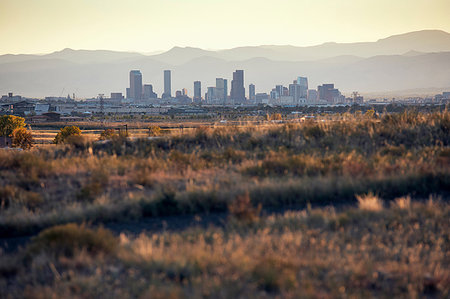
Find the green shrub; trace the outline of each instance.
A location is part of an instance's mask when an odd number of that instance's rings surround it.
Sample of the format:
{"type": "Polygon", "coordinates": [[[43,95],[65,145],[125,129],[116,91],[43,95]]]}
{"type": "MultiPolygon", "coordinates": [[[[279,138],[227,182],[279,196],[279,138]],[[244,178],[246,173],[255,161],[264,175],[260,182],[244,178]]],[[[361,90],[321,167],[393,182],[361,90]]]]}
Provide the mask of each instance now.
{"type": "Polygon", "coordinates": [[[11,115],[3,115],[5,116],[0,116],[0,136],[11,136],[14,130],[18,128],[23,128],[25,125],[25,120],[24,118],[11,115]]]}
{"type": "Polygon", "coordinates": [[[161,128],[158,126],[151,126],[148,128],[149,132],[148,133],[150,137],[160,136],[161,134],[161,128]]]}
{"type": "Polygon", "coordinates": [[[16,128],[11,134],[13,146],[15,147],[19,147],[23,149],[30,149],[33,145],[33,138],[31,133],[29,132],[24,128],[20,127],[21,128],[16,128]]]}
{"type": "Polygon", "coordinates": [[[68,138],[71,136],[80,136],[82,133],[80,129],[76,126],[67,126],[65,127],[60,129],[60,132],[56,135],[54,140],[53,143],[58,144],[62,143],[66,143],[68,138]]]}

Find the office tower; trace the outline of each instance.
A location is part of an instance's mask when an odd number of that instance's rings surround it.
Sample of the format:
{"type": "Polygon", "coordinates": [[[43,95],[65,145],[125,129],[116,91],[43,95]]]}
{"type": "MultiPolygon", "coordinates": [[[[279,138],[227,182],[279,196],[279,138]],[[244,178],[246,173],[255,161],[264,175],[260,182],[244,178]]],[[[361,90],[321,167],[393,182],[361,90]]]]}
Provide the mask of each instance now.
{"type": "Polygon", "coordinates": [[[306,87],[307,90],[308,86],[308,81],[307,77],[298,77],[297,80],[297,84],[299,84],[301,86],[306,87]]]}
{"type": "Polygon", "coordinates": [[[182,89],[182,94],[183,96],[187,96],[188,94],[187,89],[185,88],[182,89]]]}
{"type": "Polygon", "coordinates": [[[291,83],[289,86],[289,97],[290,95],[293,99],[294,100],[299,100],[301,97],[301,85],[297,83],[299,81],[294,81],[292,85],[291,83]]]}
{"type": "Polygon", "coordinates": [[[194,98],[192,98],[196,101],[201,101],[201,82],[199,81],[195,81],[194,84],[194,98]]]}
{"type": "Polygon", "coordinates": [[[170,98],[171,96],[171,71],[169,70],[164,70],[164,92],[162,97],[165,98],[170,98]]]}
{"type": "Polygon", "coordinates": [[[227,101],[228,95],[228,80],[226,79],[224,79],[224,91],[223,89],[224,94],[223,99],[224,97],[224,101],[227,101]]]}
{"type": "Polygon", "coordinates": [[[157,94],[153,91],[153,86],[150,84],[145,84],[144,86],[144,90],[143,95],[144,93],[144,99],[148,99],[157,98],[157,94]]]}
{"type": "Polygon", "coordinates": [[[308,89],[307,96],[307,98],[308,102],[312,103],[316,102],[318,98],[318,94],[317,90],[313,89],[308,89]]]}
{"type": "Polygon", "coordinates": [[[270,92],[270,98],[271,100],[275,100],[279,98],[278,94],[276,90],[276,88],[273,88],[270,92]]]}
{"type": "Polygon", "coordinates": [[[269,95],[266,93],[259,93],[255,95],[255,102],[258,104],[263,103],[267,104],[269,99],[269,95]]]}
{"type": "Polygon", "coordinates": [[[136,100],[140,100],[142,97],[142,75],[140,71],[138,70],[134,70],[130,71],[130,83],[129,98],[136,100]]]}
{"type": "Polygon", "coordinates": [[[250,84],[249,87],[249,100],[251,101],[255,101],[256,99],[255,86],[254,84],[250,84]]]}
{"type": "Polygon", "coordinates": [[[339,100],[339,98],[341,94],[338,89],[334,89],[334,84],[324,84],[320,86],[318,86],[318,96],[319,100],[325,101],[328,103],[333,103],[339,100]]]}
{"type": "Polygon", "coordinates": [[[300,87],[300,98],[307,98],[308,82],[308,81],[307,77],[298,77],[297,79],[297,83],[300,87]]]}
{"type": "Polygon", "coordinates": [[[225,101],[227,97],[227,80],[222,78],[216,78],[216,86],[215,95],[216,99],[223,101],[225,101]]]}
{"type": "Polygon", "coordinates": [[[112,92],[110,96],[111,100],[122,100],[124,98],[122,94],[123,93],[117,92],[112,92]]]}
{"type": "Polygon", "coordinates": [[[205,99],[207,103],[212,103],[213,100],[216,99],[216,88],[214,87],[209,87],[208,86],[206,95],[205,99]]]}
{"type": "Polygon", "coordinates": [[[236,70],[233,74],[233,79],[231,85],[231,91],[230,95],[232,100],[239,103],[239,102],[243,102],[245,101],[245,97],[244,76],[244,71],[242,70],[236,70]]]}
{"type": "Polygon", "coordinates": [[[276,94],[275,98],[278,99],[282,96],[284,95],[283,92],[284,88],[283,85],[276,85],[275,89],[276,93],[276,94]]]}

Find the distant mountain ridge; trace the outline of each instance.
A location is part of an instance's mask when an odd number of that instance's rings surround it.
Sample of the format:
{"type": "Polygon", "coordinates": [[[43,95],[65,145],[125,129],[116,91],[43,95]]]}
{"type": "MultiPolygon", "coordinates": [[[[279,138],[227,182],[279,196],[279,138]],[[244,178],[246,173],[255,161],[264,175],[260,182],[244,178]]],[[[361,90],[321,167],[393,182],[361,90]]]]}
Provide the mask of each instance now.
{"type": "Polygon", "coordinates": [[[129,70],[140,69],[143,74],[143,82],[153,84],[156,91],[161,94],[163,82],[162,70],[172,69],[173,91],[186,87],[191,94],[193,81],[201,80],[203,93],[207,86],[214,86],[216,77],[231,78],[234,69],[245,69],[245,84],[254,83],[258,92],[267,92],[276,84],[288,84],[299,75],[308,76],[311,88],[323,83],[335,83],[338,88],[345,91],[371,92],[436,87],[446,87],[450,85],[450,33],[437,30],[425,30],[393,36],[373,42],[353,43],[327,43],[313,47],[273,46],[241,47],[227,50],[212,51],[189,47],[185,48],[177,47],[163,53],[154,55],[146,55],[130,52],[78,50],[67,49],[44,55],[0,55],[0,94],[9,92],[36,97],[65,95],[75,93],[80,97],[90,97],[99,93],[124,92],[128,84],[129,70]]]}

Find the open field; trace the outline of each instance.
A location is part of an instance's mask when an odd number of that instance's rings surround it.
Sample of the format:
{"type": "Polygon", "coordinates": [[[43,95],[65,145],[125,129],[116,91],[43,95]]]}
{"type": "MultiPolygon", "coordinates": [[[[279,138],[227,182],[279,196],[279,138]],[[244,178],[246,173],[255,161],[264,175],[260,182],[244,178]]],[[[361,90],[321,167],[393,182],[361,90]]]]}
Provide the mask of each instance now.
{"type": "MultiPolygon", "coordinates": [[[[450,294],[450,204],[450,115],[448,111],[428,113],[407,112],[376,117],[369,114],[345,114],[301,122],[279,123],[274,122],[217,124],[176,128],[162,132],[157,138],[148,138],[147,128],[130,128],[131,138],[118,137],[106,142],[93,142],[101,131],[94,128],[84,131],[85,139],[71,144],[36,147],[29,152],[0,151],[0,236],[3,241],[19,237],[26,238],[22,249],[5,252],[0,260],[0,293],[15,297],[98,297],[101,293],[115,298],[132,297],[214,297],[291,297],[320,298],[378,296],[447,298],[450,294]],[[144,219],[164,219],[190,216],[201,221],[216,215],[224,219],[219,224],[212,221],[210,229],[190,223],[173,230],[154,229],[139,235],[119,229],[144,219]],[[97,229],[103,225],[114,228],[112,233],[106,229],[97,229]],[[67,223],[88,224],[82,227],[67,223]]],[[[37,139],[48,140],[58,132],[48,128],[33,131],[37,139]]]]}

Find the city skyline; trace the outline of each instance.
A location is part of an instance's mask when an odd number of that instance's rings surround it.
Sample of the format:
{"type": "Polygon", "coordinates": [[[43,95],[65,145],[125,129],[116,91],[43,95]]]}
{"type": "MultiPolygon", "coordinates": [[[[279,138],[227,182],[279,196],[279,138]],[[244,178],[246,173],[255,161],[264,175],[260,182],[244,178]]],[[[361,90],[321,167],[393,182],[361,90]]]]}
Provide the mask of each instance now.
{"type": "Polygon", "coordinates": [[[3,41],[0,47],[0,54],[37,53],[50,53],[64,48],[85,49],[105,49],[122,51],[145,52],[164,51],[176,46],[187,46],[208,49],[227,49],[235,47],[253,45],[283,45],[306,46],[321,44],[327,42],[342,42],[375,41],[386,36],[424,29],[438,29],[450,32],[450,21],[446,12],[450,11],[450,2],[443,0],[360,1],[354,0],[338,1],[326,0],[316,1],[304,0],[300,1],[288,0],[263,2],[254,0],[242,1],[232,0],[225,2],[221,0],[215,1],[198,0],[184,1],[178,0],[166,1],[160,0],[144,1],[134,0],[129,2],[97,0],[86,2],[71,0],[66,1],[44,0],[39,1],[11,0],[3,0],[0,4],[0,32],[3,41]],[[217,8],[220,3],[220,14],[212,14],[204,13],[217,8]],[[151,10],[152,18],[147,16],[151,10]]]}
{"type": "Polygon", "coordinates": [[[200,80],[205,88],[216,85],[215,78],[229,79],[228,88],[232,88],[231,75],[232,69],[245,69],[249,82],[256,85],[256,93],[270,90],[274,83],[291,82],[299,74],[307,76],[312,87],[326,82],[335,82],[344,92],[351,93],[357,91],[364,94],[371,93],[399,93],[418,94],[414,90],[422,89],[421,94],[437,93],[448,89],[448,69],[450,50],[450,33],[437,30],[422,30],[394,36],[388,36],[377,42],[344,44],[331,43],[312,47],[293,47],[287,46],[265,47],[244,47],[221,51],[208,51],[190,48],[177,48],[158,55],[146,55],[113,51],[65,50],[45,55],[0,55],[0,93],[5,94],[9,92],[31,97],[60,96],[67,93],[76,94],[77,98],[85,98],[126,89],[124,77],[130,70],[138,69],[145,73],[146,81],[153,84],[152,90],[148,89],[148,94],[155,92],[162,96],[163,92],[164,76],[160,75],[163,70],[172,70],[170,82],[172,93],[186,87],[189,94],[193,93],[192,80],[200,80]]]}

